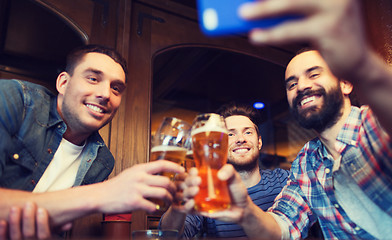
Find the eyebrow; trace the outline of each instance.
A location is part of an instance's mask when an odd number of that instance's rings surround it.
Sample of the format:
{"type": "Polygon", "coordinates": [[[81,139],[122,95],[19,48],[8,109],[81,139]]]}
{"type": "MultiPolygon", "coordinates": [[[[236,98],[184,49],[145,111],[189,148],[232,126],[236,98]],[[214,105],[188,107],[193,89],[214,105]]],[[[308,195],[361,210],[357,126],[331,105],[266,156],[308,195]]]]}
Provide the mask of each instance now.
{"type": "Polygon", "coordinates": [[[93,73],[99,75],[103,75],[103,72],[99,70],[91,68],[86,69],[84,72],[87,73],[93,73]]]}
{"type": "MultiPolygon", "coordinates": [[[[87,69],[83,72],[88,73],[93,73],[101,76],[105,74],[100,70],[92,68],[89,68],[87,69]]],[[[123,85],[124,89],[126,87],[126,83],[118,79],[113,81],[114,83],[115,81],[115,83],[123,85]]]]}
{"type": "MultiPolygon", "coordinates": [[[[310,68],[309,68],[305,71],[307,74],[315,70],[318,70],[323,68],[320,66],[314,66],[310,68]]],[[[297,77],[293,75],[291,76],[286,79],[285,78],[285,83],[287,83],[297,78],[297,77]]]]}
{"type": "MultiPolygon", "coordinates": [[[[250,127],[244,127],[243,130],[246,130],[251,129],[256,130],[256,128],[252,126],[250,127]]],[[[230,129],[227,130],[231,132],[233,131],[236,131],[236,129],[234,128],[232,128],[230,129]]]]}

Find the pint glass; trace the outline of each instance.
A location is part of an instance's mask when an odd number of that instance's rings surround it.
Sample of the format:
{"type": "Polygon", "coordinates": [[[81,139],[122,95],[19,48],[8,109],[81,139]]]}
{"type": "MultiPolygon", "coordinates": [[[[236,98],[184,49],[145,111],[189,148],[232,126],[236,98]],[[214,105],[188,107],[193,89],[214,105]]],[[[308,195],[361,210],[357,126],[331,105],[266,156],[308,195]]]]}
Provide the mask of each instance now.
{"type": "MultiPolygon", "coordinates": [[[[160,126],[157,130],[152,142],[152,146],[150,158],[150,161],[164,160],[168,160],[176,163],[180,165],[184,164],[186,154],[188,150],[189,146],[188,141],[189,143],[191,129],[191,125],[184,121],[177,118],[172,117],[168,117],[163,120],[160,126]]],[[[165,204],[163,200],[151,199],[157,205],[157,209],[164,211],[169,207],[165,204]]],[[[175,174],[171,172],[163,172],[162,175],[168,177],[172,180],[174,180],[175,174]]]]}
{"type": "Polygon", "coordinates": [[[202,181],[199,187],[199,192],[195,197],[195,209],[200,212],[213,212],[225,209],[230,207],[230,198],[226,181],[222,181],[218,179],[217,174],[218,170],[227,162],[228,148],[228,132],[223,117],[219,115],[211,113],[198,115],[193,122],[192,133],[193,152],[195,163],[202,181]]]}

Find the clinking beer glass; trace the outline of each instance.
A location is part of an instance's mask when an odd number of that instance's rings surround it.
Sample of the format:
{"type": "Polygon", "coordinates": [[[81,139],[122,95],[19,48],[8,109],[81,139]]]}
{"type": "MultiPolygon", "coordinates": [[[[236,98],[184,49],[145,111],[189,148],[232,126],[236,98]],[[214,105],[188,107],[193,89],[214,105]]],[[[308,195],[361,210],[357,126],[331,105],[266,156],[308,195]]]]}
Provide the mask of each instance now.
{"type": "Polygon", "coordinates": [[[228,148],[228,131],[223,117],[217,114],[208,113],[198,115],[193,122],[192,131],[193,154],[197,169],[202,181],[199,187],[199,192],[195,197],[195,209],[200,212],[213,212],[225,209],[230,207],[230,196],[228,190],[227,182],[219,180],[217,176],[218,170],[227,162],[228,148]]]}
{"type": "MultiPolygon", "coordinates": [[[[191,125],[184,121],[180,119],[172,117],[166,117],[162,122],[160,126],[157,130],[153,139],[151,153],[150,157],[150,161],[163,160],[168,160],[176,163],[180,165],[184,164],[186,154],[189,149],[189,142],[191,129],[191,125]]],[[[157,210],[165,210],[169,207],[162,201],[164,200],[152,199],[150,200],[157,204],[157,210]]],[[[173,181],[175,177],[175,174],[171,172],[163,172],[162,175],[168,177],[173,181]]]]}

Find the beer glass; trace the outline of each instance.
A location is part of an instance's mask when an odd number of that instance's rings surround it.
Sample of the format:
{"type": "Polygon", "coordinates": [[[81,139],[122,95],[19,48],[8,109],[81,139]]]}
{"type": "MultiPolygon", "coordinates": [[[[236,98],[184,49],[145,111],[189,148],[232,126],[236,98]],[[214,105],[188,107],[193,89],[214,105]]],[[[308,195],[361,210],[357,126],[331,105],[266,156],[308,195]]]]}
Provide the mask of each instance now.
{"type": "Polygon", "coordinates": [[[195,209],[200,212],[213,212],[225,209],[230,207],[230,198],[228,190],[227,182],[219,180],[217,176],[218,170],[227,162],[228,148],[228,131],[223,117],[217,114],[209,113],[198,115],[193,122],[192,131],[193,154],[199,176],[201,177],[202,181],[199,187],[199,192],[195,197],[195,209]]]}
{"type": "MultiPolygon", "coordinates": [[[[184,121],[180,119],[172,117],[165,117],[160,126],[157,130],[153,138],[150,159],[150,161],[164,160],[168,160],[176,163],[180,165],[184,165],[185,157],[189,147],[188,143],[190,138],[191,129],[191,125],[184,121]]],[[[165,210],[169,207],[162,201],[164,200],[150,199],[157,204],[157,210],[165,210]]],[[[168,177],[172,180],[174,180],[175,174],[171,172],[163,172],[162,175],[168,177]]]]}
{"type": "Polygon", "coordinates": [[[132,239],[135,240],[174,240],[179,239],[179,235],[178,230],[168,230],[151,229],[147,230],[136,230],[132,232],[132,239]]]}

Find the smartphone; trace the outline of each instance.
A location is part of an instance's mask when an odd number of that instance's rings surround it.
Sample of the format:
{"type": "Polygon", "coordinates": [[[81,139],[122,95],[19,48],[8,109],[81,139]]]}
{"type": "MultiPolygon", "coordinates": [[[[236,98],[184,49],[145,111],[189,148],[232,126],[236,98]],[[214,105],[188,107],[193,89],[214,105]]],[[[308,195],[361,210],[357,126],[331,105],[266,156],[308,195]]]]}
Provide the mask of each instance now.
{"type": "Polygon", "coordinates": [[[298,16],[288,16],[276,18],[270,18],[258,20],[247,21],[239,17],[238,10],[241,5],[248,2],[260,1],[258,0],[198,0],[197,3],[199,22],[203,33],[210,36],[216,36],[234,34],[241,34],[249,32],[252,28],[266,28],[271,27],[286,21],[298,18],[298,16]]]}

